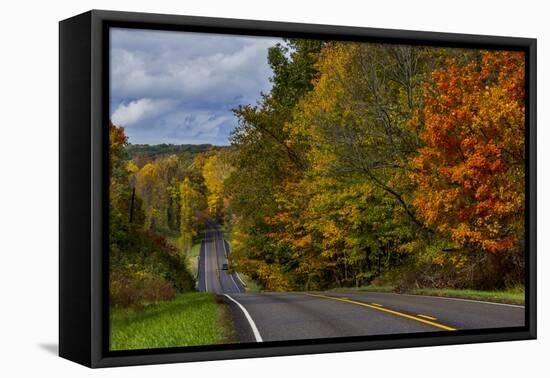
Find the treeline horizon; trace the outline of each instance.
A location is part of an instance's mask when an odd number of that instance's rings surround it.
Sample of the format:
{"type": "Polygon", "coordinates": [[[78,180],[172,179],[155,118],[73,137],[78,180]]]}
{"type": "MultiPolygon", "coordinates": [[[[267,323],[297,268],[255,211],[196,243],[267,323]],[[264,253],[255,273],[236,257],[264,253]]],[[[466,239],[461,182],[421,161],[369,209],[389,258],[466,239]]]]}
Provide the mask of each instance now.
{"type": "Polygon", "coordinates": [[[219,149],[230,148],[230,145],[217,145],[205,143],[199,143],[195,144],[191,143],[158,143],[154,144],[132,143],[129,142],[123,146],[124,152],[127,160],[132,160],[135,158],[154,160],[159,157],[171,155],[177,155],[187,153],[199,153],[219,149]]]}
{"type": "MultiPolygon", "coordinates": [[[[117,206],[111,197],[111,207],[128,216],[127,204],[135,188],[134,218],[128,227],[163,240],[175,248],[181,261],[199,239],[205,221],[210,218],[224,224],[232,249],[229,265],[269,290],[312,290],[369,285],[391,285],[403,290],[414,287],[457,288],[495,290],[524,284],[524,211],[525,207],[524,136],[524,54],[519,52],[474,50],[292,39],[269,49],[272,89],[255,104],[244,104],[233,110],[239,124],[231,135],[231,146],[189,148],[197,145],[150,145],[136,149],[127,143],[123,128],[110,125],[112,137],[118,135],[118,155],[118,188],[124,187],[124,199],[117,206]]],[[[175,281],[161,271],[154,273],[173,285],[175,281]]],[[[143,265],[143,270],[154,271],[156,267],[143,265]]]]}

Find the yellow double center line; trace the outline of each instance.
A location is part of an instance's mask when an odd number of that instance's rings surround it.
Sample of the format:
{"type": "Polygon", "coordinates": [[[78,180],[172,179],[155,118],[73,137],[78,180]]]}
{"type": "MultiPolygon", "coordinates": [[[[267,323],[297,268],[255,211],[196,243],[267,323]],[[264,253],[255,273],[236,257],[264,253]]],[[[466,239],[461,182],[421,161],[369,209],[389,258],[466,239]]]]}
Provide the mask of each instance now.
{"type": "Polygon", "coordinates": [[[305,295],[343,302],[349,303],[372,309],[389,313],[402,317],[420,322],[426,324],[449,331],[456,331],[456,329],[451,327],[446,326],[432,321],[423,319],[419,317],[414,316],[382,307],[369,304],[344,298],[328,296],[319,294],[304,293],[305,295]]]}

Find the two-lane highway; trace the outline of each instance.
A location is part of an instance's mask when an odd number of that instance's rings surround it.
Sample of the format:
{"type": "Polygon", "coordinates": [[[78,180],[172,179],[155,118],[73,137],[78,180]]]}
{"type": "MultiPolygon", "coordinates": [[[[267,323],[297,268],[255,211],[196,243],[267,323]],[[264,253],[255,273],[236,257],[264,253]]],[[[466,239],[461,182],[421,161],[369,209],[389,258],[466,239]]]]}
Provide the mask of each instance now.
{"type": "Polygon", "coordinates": [[[219,294],[231,307],[238,337],[241,342],[290,340],[320,338],[426,332],[451,332],[457,330],[511,327],[522,327],[525,323],[525,308],[520,306],[459,299],[361,291],[299,292],[277,293],[248,293],[236,273],[230,274],[222,268],[227,262],[228,246],[223,237],[223,232],[219,226],[209,223],[205,232],[205,239],[202,245],[199,263],[198,285],[199,290],[219,294]]]}
{"type": "Polygon", "coordinates": [[[219,226],[213,223],[207,223],[205,231],[205,236],[201,246],[198,268],[198,290],[219,294],[226,293],[244,293],[245,289],[243,284],[240,279],[236,274],[230,274],[227,269],[222,268],[228,265],[228,260],[227,255],[229,248],[223,237],[223,232],[219,226]]]}

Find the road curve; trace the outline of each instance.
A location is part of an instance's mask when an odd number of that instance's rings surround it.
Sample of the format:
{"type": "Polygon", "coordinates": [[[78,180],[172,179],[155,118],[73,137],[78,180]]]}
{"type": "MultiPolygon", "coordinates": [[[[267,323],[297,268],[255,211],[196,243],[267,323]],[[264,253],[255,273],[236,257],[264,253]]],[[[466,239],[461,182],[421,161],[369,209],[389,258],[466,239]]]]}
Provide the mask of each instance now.
{"type": "MultiPolygon", "coordinates": [[[[524,325],[525,311],[523,307],[434,297],[428,297],[387,293],[355,292],[339,292],[305,293],[283,293],[235,294],[231,296],[246,309],[254,321],[263,341],[272,341],[338,337],[394,334],[441,331],[450,332],[456,330],[509,327],[519,327],[524,325]]],[[[246,341],[251,341],[250,332],[244,331],[239,332],[246,341]]]]}
{"type": "Polygon", "coordinates": [[[218,294],[230,306],[238,337],[241,342],[295,340],[304,339],[428,332],[451,332],[455,330],[480,329],[507,327],[519,327],[525,325],[525,308],[520,306],[448,298],[358,291],[300,292],[276,293],[247,293],[244,286],[235,274],[231,274],[221,268],[227,261],[228,246],[224,240],[221,228],[210,222],[206,228],[204,241],[201,246],[198,270],[198,290],[218,294]]]}

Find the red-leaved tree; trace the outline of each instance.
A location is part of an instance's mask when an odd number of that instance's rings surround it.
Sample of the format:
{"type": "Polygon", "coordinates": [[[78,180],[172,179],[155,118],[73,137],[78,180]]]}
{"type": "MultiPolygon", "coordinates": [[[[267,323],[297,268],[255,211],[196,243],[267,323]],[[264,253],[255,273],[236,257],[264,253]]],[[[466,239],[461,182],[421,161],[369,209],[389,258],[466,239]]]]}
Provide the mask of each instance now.
{"type": "Polygon", "coordinates": [[[454,60],[448,61],[446,67],[433,73],[433,83],[427,87],[427,99],[423,111],[415,116],[411,122],[411,127],[419,127],[421,140],[426,144],[412,161],[413,172],[411,176],[418,186],[414,202],[417,214],[432,228],[448,236],[458,248],[465,250],[481,250],[496,254],[503,251],[522,251],[524,238],[525,174],[524,170],[525,114],[525,93],[524,89],[525,59],[523,52],[488,51],[483,53],[478,61],[464,65],[454,60]]]}

